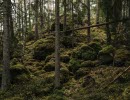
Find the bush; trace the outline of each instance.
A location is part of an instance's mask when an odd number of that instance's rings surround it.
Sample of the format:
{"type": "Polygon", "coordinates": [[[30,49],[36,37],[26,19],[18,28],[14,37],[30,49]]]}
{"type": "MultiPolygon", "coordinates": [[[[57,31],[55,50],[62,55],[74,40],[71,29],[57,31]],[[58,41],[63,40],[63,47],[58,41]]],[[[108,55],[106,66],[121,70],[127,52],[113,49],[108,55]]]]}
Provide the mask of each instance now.
{"type": "Polygon", "coordinates": [[[41,39],[37,41],[36,41],[34,45],[34,49],[33,58],[39,60],[45,60],[47,56],[52,54],[54,51],[54,43],[53,39],[51,40],[52,39],[48,40],[50,39],[46,40],[41,39]]]}

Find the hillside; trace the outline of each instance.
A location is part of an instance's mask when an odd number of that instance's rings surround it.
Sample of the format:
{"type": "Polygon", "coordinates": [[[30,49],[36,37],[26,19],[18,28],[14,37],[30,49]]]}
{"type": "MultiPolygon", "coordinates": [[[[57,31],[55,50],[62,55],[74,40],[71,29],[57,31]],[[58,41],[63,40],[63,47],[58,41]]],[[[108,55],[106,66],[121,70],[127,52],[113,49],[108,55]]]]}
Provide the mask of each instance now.
{"type": "Polygon", "coordinates": [[[60,41],[60,47],[61,47],[60,51],[61,69],[60,67],[61,75],[61,80],[62,86],[59,90],[54,88],[54,72],[55,68],[54,57],[54,38],[55,40],[54,34],[42,34],[41,39],[35,41],[30,39],[26,44],[24,56],[24,60],[22,62],[21,60],[20,52],[22,56],[22,54],[19,42],[18,45],[11,61],[11,72],[12,84],[13,84],[9,90],[5,92],[0,92],[0,99],[3,100],[129,100],[130,96],[130,75],[129,71],[126,72],[121,76],[113,83],[111,85],[107,86],[117,75],[126,69],[129,65],[129,54],[130,56],[129,48],[123,46],[116,48],[111,45],[106,45],[105,37],[103,29],[97,28],[92,29],[92,36],[93,40],[90,44],[86,43],[86,31],[84,30],[76,32],[74,36],[68,35],[61,36],[60,41]]]}

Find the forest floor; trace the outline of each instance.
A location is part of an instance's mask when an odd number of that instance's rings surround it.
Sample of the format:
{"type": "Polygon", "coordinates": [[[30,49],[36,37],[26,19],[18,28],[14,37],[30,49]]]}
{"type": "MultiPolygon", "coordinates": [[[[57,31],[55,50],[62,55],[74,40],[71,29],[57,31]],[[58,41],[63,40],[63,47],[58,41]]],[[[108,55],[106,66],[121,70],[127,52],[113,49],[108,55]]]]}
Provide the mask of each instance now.
{"type": "MultiPolygon", "coordinates": [[[[68,36],[65,37],[65,41],[61,36],[61,89],[57,90],[58,89],[54,89],[54,67],[55,69],[54,62],[54,39],[55,39],[53,35],[50,36],[49,34],[44,34],[40,40],[34,41],[33,40],[26,43],[25,53],[24,57],[24,61],[21,63],[19,59],[19,58],[12,59],[11,65],[12,64],[11,70],[13,82],[11,83],[13,84],[9,90],[5,92],[0,91],[0,100],[130,100],[130,72],[129,70],[121,76],[114,82],[111,85],[107,86],[118,74],[125,70],[128,66],[124,66],[116,67],[112,65],[114,64],[99,64],[99,63],[98,59],[90,60],[92,59],[87,60],[87,59],[93,57],[93,52],[89,52],[92,54],[88,58],[88,53],[86,53],[86,50],[91,51],[89,47],[84,46],[86,43],[86,31],[81,31],[77,33],[76,32],[75,38],[68,36]],[[77,57],[80,53],[82,54],[83,53],[82,57],[77,57]],[[76,42],[72,43],[72,40],[76,42]],[[84,50],[85,48],[85,52],[84,54],[84,50]]],[[[92,39],[101,43],[102,48],[104,47],[103,44],[105,40],[104,30],[103,32],[102,29],[96,29],[96,28],[92,30],[92,39]]]]}

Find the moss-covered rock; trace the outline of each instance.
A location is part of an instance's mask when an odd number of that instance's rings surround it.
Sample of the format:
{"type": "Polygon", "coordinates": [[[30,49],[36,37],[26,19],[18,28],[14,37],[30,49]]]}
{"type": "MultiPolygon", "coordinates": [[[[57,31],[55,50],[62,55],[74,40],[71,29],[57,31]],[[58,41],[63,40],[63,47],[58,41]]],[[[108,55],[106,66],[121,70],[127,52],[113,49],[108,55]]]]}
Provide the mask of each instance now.
{"type": "Polygon", "coordinates": [[[45,64],[47,65],[44,66],[44,70],[47,72],[54,71],[55,69],[55,62],[53,61],[51,61],[45,64]]]}
{"type": "Polygon", "coordinates": [[[47,56],[52,54],[54,51],[54,40],[52,39],[45,40],[47,39],[43,40],[45,39],[41,39],[37,41],[34,43],[34,49],[33,58],[39,60],[45,60],[47,56]]]}
{"type": "Polygon", "coordinates": [[[79,59],[86,60],[95,60],[97,58],[97,54],[94,49],[89,46],[84,44],[85,45],[83,45],[79,48],[78,48],[73,52],[72,57],[79,59]]]}
{"type": "Polygon", "coordinates": [[[88,75],[86,75],[83,79],[83,81],[82,86],[85,87],[90,87],[95,85],[95,80],[92,76],[88,75]]]}
{"type": "Polygon", "coordinates": [[[61,57],[60,58],[62,62],[67,63],[71,60],[70,59],[69,55],[61,55],[61,57]]]}
{"type": "Polygon", "coordinates": [[[68,81],[69,81],[70,76],[70,72],[69,71],[66,67],[62,67],[60,70],[61,76],[61,82],[62,84],[67,82],[68,81]]]}
{"type": "Polygon", "coordinates": [[[74,73],[82,66],[80,64],[82,63],[80,61],[75,59],[71,59],[69,63],[69,67],[68,65],[69,69],[69,71],[70,71],[74,73]]]}
{"type": "Polygon", "coordinates": [[[116,50],[115,56],[114,59],[115,57],[114,61],[114,65],[117,66],[123,66],[127,63],[125,62],[128,61],[130,56],[130,52],[128,50],[124,49],[120,49],[116,50]]]}
{"type": "Polygon", "coordinates": [[[80,78],[89,74],[88,70],[84,68],[80,68],[80,69],[76,71],[75,75],[75,79],[80,79],[80,78]]]}
{"type": "Polygon", "coordinates": [[[94,50],[98,55],[99,52],[102,48],[100,44],[101,43],[96,42],[92,42],[87,45],[94,49],[94,50]]]}
{"type": "Polygon", "coordinates": [[[85,61],[81,63],[81,67],[96,67],[98,62],[97,61],[93,61],[90,60],[86,61],[85,61]]]}
{"type": "Polygon", "coordinates": [[[61,43],[63,47],[70,48],[74,47],[76,44],[75,40],[74,42],[75,38],[70,36],[66,36],[61,38],[61,43]]]}
{"type": "Polygon", "coordinates": [[[25,70],[25,68],[22,64],[18,63],[18,64],[11,66],[10,70],[11,76],[13,82],[18,82],[20,80],[26,79],[25,80],[29,78],[29,72],[28,72],[26,68],[25,70]]]}
{"type": "Polygon", "coordinates": [[[99,52],[98,58],[101,64],[112,64],[113,62],[114,55],[115,51],[115,48],[111,45],[109,45],[105,47],[99,52]]]}

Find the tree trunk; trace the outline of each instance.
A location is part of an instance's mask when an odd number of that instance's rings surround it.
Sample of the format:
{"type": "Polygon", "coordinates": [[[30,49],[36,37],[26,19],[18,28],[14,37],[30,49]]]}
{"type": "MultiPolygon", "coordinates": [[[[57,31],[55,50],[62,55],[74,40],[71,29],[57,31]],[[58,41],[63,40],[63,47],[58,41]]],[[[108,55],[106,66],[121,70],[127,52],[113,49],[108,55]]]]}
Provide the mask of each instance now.
{"type": "MultiPolygon", "coordinates": [[[[87,0],[87,8],[88,6],[87,13],[87,26],[90,26],[91,25],[90,18],[90,0],[87,0]]],[[[87,42],[89,43],[91,40],[91,33],[89,32],[91,32],[89,27],[87,30],[87,42]]]]}
{"type": "Polygon", "coordinates": [[[38,32],[38,0],[35,0],[35,39],[36,41],[39,37],[38,32]]]}
{"type": "Polygon", "coordinates": [[[55,15],[56,13],[55,17],[56,15],[55,29],[55,88],[59,88],[60,86],[60,49],[59,36],[60,31],[59,28],[59,18],[60,20],[59,15],[59,0],[56,0],[55,3],[55,15]]]}
{"type": "Polygon", "coordinates": [[[64,0],[64,24],[63,22],[64,29],[64,33],[66,30],[66,0],[64,0]]]}
{"type": "Polygon", "coordinates": [[[9,0],[5,0],[3,1],[4,5],[4,18],[3,16],[4,20],[4,27],[3,42],[3,67],[2,78],[2,82],[1,86],[2,90],[5,90],[9,87],[10,83],[10,54],[9,47],[10,39],[9,41],[10,37],[10,22],[9,18],[10,20],[10,15],[8,14],[10,14],[9,10],[10,12],[10,7],[11,5],[9,0]]]}
{"type": "MultiPolygon", "coordinates": [[[[107,44],[111,44],[111,36],[109,24],[106,24],[106,30],[107,40],[107,44]]],[[[109,22],[109,15],[107,10],[106,22],[109,22]]]]}
{"type": "Polygon", "coordinates": [[[99,24],[99,19],[100,7],[100,0],[97,0],[97,4],[96,17],[96,24],[99,24]]]}

